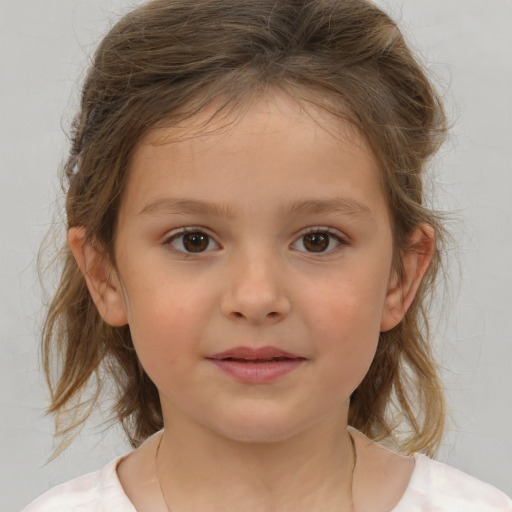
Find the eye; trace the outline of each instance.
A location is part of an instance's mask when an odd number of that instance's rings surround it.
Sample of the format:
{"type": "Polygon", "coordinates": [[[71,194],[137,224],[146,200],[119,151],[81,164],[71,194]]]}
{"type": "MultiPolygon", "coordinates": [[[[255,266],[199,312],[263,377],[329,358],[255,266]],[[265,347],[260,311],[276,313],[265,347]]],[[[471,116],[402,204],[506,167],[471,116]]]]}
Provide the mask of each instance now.
{"type": "Polygon", "coordinates": [[[171,236],[166,240],[165,244],[170,245],[178,251],[186,253],[200,253],[210,251],[220,247],[212,238],[212,237],[202,231],[198,230],[183,229],[179,232],[171,236]]]}
{"type": "Polygon", "coordinates": [[[335,249],[340,245],[346,243],[342,236],[332,232],[329,228],[316,228],[315,230],[303,234],[292,246],[295,250],[312,253],[322,253],[329,252],[335,249]]]}

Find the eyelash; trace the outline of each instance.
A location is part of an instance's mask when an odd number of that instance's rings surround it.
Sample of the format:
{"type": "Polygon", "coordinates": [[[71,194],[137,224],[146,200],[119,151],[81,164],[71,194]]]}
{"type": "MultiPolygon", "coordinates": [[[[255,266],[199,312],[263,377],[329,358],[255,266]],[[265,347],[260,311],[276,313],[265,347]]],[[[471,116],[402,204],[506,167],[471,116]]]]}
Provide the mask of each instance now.
{"type": "MultiPolygon", "coordinates": [[[[204,228],[196,227],[183,227],[178,231],[172,234],[164,240],[164,245],[168,245],[172,247],[173,250],[185,255],[188,257],[197,254],[201,254],[205,252],[210,252],[209,250],[197,251],[189,251],[180,249],[173,246],[173,242],[187,235],[194,235],[199,234],[208,236],[208,248],[212,242],[218,247],[221,246],[216,242],[215,242],[214,238],[205,231],[204,228]]],[[[183,240],[182,243],[183,246],[183,240]]]]}
{"type": "MultiPolygon", "coordinates": [[[[211,235],[208,234],[204,228],[196,227],[183,227],[178,231],[173,233],[164,240],[164,245],[170,245],[173,250],[182,254],[188,257],[198,254],[202,254],[213,250],[208,248],[212,242],[218,249],[220,246],[211,235]],[[204,235],[208,238],[207,246],[204,250],[196,251],[188,251],[184,246],[182,240],[181,244],[183,248],[174,247],[172,243],[187,235],[204,235]]],[[[347,245],[347,241],[343,235],[338,231],[331,228],[318,226],[319,227],[309,228],[301,233],[296,240],[290,245],[292,247],[301,242],[304,247],[304,238],[309,235],[324,234],[328,236],[328,245],[326,250],[318,251],[299,250],[299,252],[303,252],[307,254],[315,254],[320,255],[329,254],[337,251],[340,246],[347,245]],[[336,247],[330,248],[333,238],[336,243],[336,247]]]]}
{"type": "Polygon", "coordinates": [[[329,238],[328,247],[330,247],[332,238],[336,241],[336,246],[328,249],[324,251],[299,251],[308,254],[326,255],[334,253],[341,247],[339,246],[347,245],[347,241],[343,234],[337,230],[328,227],[318,226],[319,227],[309,228],[300,234],[296,241],[291,245],[293,246],[301,241],[304,246],[304,238],[309,235],[322,234],[326,234],[329,238]]]}

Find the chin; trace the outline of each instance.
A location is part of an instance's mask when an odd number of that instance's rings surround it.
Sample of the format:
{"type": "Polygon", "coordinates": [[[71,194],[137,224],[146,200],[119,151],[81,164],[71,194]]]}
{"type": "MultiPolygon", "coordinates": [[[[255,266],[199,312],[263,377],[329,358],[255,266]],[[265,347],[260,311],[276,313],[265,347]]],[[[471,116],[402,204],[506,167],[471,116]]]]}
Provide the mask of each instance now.
{"type": "Polygon", "coordinates": [[[297,432],[278,432],[260,431],[250,430],[252,431],[238,432],[229,432],[225,433],[225,437],[232,441],[239,443],[254,444],[273,444],[287,441],[294,436],[297,432]]]}
{"type": "Polygon", "coordinates": [[[221,435],[233,441],[244,443],[276,443],[286,441],[307,428],[307,426],[284,418],[256,415],[252,417],[239,418],[235,421],[232,421],[227,424],[219,425],[215,429],[221,435]]]}

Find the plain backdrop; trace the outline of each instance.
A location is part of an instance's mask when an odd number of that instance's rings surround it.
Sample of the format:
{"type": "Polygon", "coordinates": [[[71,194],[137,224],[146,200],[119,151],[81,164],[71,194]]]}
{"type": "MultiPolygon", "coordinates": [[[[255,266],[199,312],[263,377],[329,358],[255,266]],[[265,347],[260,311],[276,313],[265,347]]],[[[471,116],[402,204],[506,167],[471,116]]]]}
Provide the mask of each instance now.
{"type": "MultiPolygon", "coordinates": [[[[512,0],[381,0],[381,4],[399,21],[413,47],[417,49],[438,83],[453,123],[452,135],[432,167],[438,192],[436,206],[455,213],[456,221],[450,224],[456,243],[447,253],[451,287],[440,310],[440,323],[434,339],[444,368],[444,380],[452,409],[450,429],[438,458],[512,493],[512,267],[512,4],[512,0]]],[[[79,86],[90,55],[98,41],[114,20],[136,3],[130,0],[0,0],[0,168],[1,277],[0,286],[0,511],[14,512],[46,489],[72,477],[97,468],[128,449],[118,429],[95,428],[93,422],[85,428],[80,438],[57,460],[46,463],[55,446],[52,437],[52,421],[43,414],[48,398],[39,362],[39,334],[42,315],[42,295],[35,268],[38,248],[58,206],[59,188],[56,172],[67,151],[67,130],[77,104],[79,86]]]]}

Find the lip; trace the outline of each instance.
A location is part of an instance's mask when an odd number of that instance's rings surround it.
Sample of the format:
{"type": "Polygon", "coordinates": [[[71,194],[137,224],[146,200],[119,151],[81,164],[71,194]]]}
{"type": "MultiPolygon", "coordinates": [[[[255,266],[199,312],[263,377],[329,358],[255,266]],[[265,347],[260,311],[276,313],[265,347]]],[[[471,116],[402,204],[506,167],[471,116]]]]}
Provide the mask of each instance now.
{"type": "Polygon", "coordinates": [[[206,359],[209,360],[225,373],[240,381],[248,383],[266,383],[271,382],[280,378],[296,369],[306,361],[306,358],[297,355],[280,349],[275,347],[267,346],[259,348],[243,347],[238,347],[219,353],[214,354],[206,359]]]}
{"type": "Polygon", "coordinates": [[[296,359],[301,357],[297,355],[280,349],[276,347],[268,346],[254,348],[241,346],[230,349],[223,352],[214,354],[207,359],[216,360],[224,360],[229,358],[236,359],[241,359],[249,361],[254,360],[267,360],[279,358],[296,359]]]}

